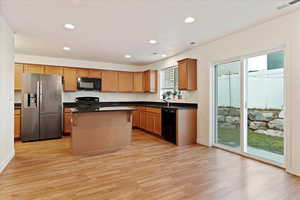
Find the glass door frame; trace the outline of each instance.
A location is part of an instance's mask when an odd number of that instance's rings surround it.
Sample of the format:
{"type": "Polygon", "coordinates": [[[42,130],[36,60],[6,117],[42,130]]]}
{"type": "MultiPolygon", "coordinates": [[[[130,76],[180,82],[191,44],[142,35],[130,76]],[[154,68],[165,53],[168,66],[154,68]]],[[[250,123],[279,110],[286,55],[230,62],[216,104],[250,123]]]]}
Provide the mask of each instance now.
{"type": "Polygon", "coordinates": [[[248,107],[247,103],[248,87],[248,72],[247,59],[252,57],[259,56],[272,53],[279,51],[284,51],[284,77],[283,86],[284,90],[283,94],[285,113],[288,110],[287,105],[287,94],[286,71],[287,59],[286,50],[284,47],[280,47],[269,50],[247,55],[224,60],[210,64],[212,68],[211,73],[211,99],[212,97],[211,110],[212,115],[211,130],[210,134],[211,136],[212,146],[256,160],[273,165],[283,168],[285,168],[286,162],[286,157],[287,131],[287,127],[286,123],[287,119],[287,114],[285,114],[284,123],[284,134],[283,138],[284,142],[284,163],[282,164],[275,162],[271,160],[253,155],[247,152],[248,136],[248,107]],[[216,143],[217,129],[217,109],[216,109],[218,101],[217,96],[218,89],[217,88],[217,78],[216,70],[218,65],[225,64],[236,61],[240,61],[240,149],[235,149],[231,147],[221,144],[216,143]]]}

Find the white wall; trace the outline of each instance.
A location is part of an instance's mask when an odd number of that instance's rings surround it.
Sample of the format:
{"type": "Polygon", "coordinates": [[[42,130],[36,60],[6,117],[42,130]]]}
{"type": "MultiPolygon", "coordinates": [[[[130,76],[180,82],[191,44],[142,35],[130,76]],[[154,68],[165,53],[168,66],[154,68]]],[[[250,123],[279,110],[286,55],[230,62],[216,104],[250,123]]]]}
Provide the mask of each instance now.
{"type": "MultiPolygon", "coordinates": [[[[141,71],[145,70],[145,67],[139,66],[129,65],[125,65],[110,63],[98,62],[94,62],[82,60],[59,58],[39,56],[16,54],[15,58],[16,62],[24,63],[41,64],[48,65],[74,67],[87,68],[102,69],[106,69],[122,71],[141,71]]],[[[77,96],[91,96],[100,97],[100,101],[134,101],[138,99],[143,99],[143,94],[125,93],[103,93],[97,92],[79,91],[74,92],[64,92],[63,97],[63,102],[73,102],[77,96]]],[[[15,92],[15,103],[21,103],[21,92],[15,92]]]]}
{"type": "Polygon", "coordinates": [[[14,107],[13,103],[14,97],[14,41],[14,35],[12,31],[2,16],[0,11],[0,98],[0,125],[1,129],[0,134],[0,172],[2,171],[13,157],[14,155],[14,139],[13,135],[14,129],[14,107]]]}
{"type": "MultiPolygon", "coordinates": [[[[212,73],[212,63],[236,57],[255,53],[280,47],[285,46],[286,63],[285,70],[287,102],[286,119],[286,127],[285,127],[287,138],[286,137],[287,146],[286,150],[287,156],[287,170],[292,173],[300,175],[300,148],[299,144],[300,138],[298,123],[299,125],[300,103],[300,55],[300,10],[294,12],[274,19],[270,21],[250,28],[195,48],[165,60],[148,66],[148,68],[155,68],[157,69],[174,65],[179,60],[188,57],[198,59],[198,91],[194,94],[192,94],[193,98],[197,98],[198,106],[198,143],[210,146],[212,143],[212,138],[210,132],[211,115],[210,110],[212,99],[210,93],[212,73]]],[[[149,95],[148,99],[157,99],[156,95],[149,95]]]]}

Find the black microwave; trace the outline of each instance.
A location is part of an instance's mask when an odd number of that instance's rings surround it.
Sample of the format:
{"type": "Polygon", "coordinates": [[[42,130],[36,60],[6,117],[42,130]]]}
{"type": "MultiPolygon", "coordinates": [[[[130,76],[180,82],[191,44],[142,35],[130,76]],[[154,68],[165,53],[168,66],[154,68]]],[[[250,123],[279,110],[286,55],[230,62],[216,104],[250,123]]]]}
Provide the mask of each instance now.
{"type": "Polygon", "coordinates": [[[95,90],[100,91],[101,89],[101,79],[97,78],[89,78],[85,77],[81,77],[77,79],[77,89],[80,90],[95,90]]]}

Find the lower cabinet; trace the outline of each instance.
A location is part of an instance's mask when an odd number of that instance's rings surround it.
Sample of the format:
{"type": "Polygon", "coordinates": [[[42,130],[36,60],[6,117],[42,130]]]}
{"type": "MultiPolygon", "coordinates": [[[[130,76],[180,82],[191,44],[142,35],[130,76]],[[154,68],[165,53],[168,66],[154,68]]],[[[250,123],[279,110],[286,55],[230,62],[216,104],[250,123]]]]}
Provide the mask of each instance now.
{"type": "Polygon", "coordinates": [[[64,133],[71,133],[72,131],[72,115],[71,108],[65,108],[64,111],[64,133]]]}
{"type": "Polygon", "coordinates": [[[154,134],[161,135],[161,109],[157,108],[147,107],[137,107],[137,109],[133,115],[133,126],[145,130],[154,134]]]}
{"type": "Polygon", "coordinates": [[[15,109],[14,118],[14,137],[15,139],[19,139],[21,136],[21,110],[19,109],[15,109]]]}

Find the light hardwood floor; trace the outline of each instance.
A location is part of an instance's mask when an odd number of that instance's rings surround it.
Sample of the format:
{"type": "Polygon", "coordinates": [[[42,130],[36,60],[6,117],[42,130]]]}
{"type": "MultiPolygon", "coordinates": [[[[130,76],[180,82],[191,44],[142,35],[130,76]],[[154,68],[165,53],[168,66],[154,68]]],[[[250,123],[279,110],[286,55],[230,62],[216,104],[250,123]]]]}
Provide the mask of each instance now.
{"type": "Polygon", "coordinates": [[[70,149],[70,138],[30,143],[16,143],[16,156],[0,177],[0,200],[6,200],[15,199],[19,200],[36,199],[52,199],[67,200],[71,199],[104,200],[108,199],[119,200],[176,200],[180,199],[195,200],[213,200],[217,199],[226,200],[295,200],[300,200],[300,178],[288,174],[278,168],[271,166],[214,148],[208,148],[198,145],[178,147],[137,130],[133,130],[133,144],[118,152],[104,155],[92,156],[72,156],[70,149]]]}

